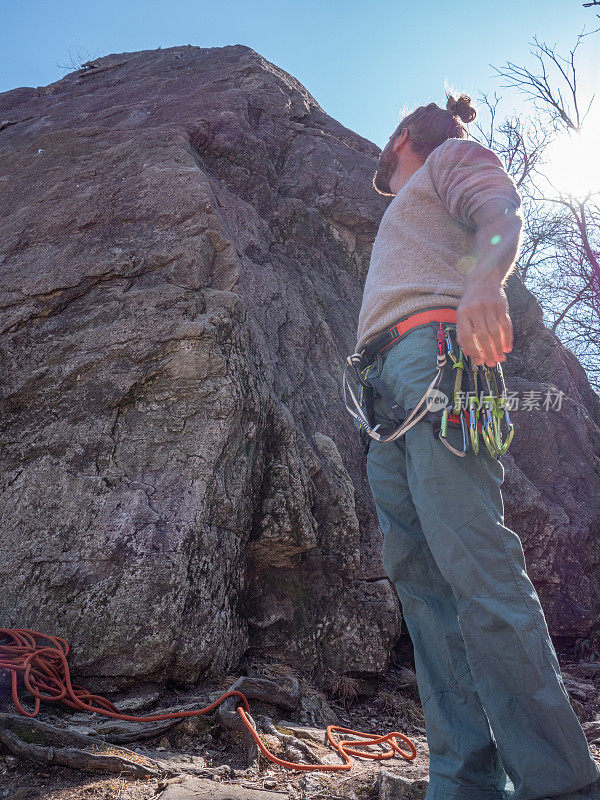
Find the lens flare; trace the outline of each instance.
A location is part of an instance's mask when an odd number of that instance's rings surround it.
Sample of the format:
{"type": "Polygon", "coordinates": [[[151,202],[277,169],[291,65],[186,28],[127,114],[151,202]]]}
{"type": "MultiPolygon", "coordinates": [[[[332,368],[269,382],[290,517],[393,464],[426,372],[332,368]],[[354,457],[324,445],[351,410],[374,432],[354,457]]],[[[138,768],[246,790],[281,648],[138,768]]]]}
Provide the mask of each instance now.
{"type": "Polygon", "coordinates": [[[562,133],[548,149],[546,156],[546,163],[542,170],[557,190],[563,194],[582,199],[590,192],[600,191],[600,150],[598,143],[600,136],[600,107],[592,107],[584,122],[580,132],[569,131],[562,133]]]}

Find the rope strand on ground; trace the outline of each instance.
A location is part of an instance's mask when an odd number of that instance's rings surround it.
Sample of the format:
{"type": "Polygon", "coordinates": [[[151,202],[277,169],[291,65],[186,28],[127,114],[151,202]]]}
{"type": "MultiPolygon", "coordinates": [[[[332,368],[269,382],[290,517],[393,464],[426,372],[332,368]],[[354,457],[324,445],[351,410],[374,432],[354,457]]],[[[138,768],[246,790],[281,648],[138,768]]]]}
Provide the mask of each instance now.
{"type": "Polygon", "coordinates": [[[396,754],[408,760],[414,759],[417,753],[414,743],[403,734],[396,731],[380,736],[334,725],[327,726],[327,739],[345,763],[333,765],[299,764],[281,759],[266,748],[248,716],[250,712],[248,700],[242,692],[235,690],[226,692],[208,706],[200,709],[144,716],[127,715],[120,712],[108,699],[91,693],[84,687],[71,683],[67,657],[70,647],[63,637],[44,634],[30,629],[14,629],[0,628],[0,669],[11,670],[12,699],[20,714],[27,717],[34,717],[38,714],[42,700],[49,702],[61,702],[72,708],[104,715],[116,719],[135,722],[147,722],[201,715],[209,712],[230,696],[238,696],[244,708],[238,706],[236,710],[259,749],[267,759],[288,769],[303,770],[338,771],[349,770],[354,765],[351,755],[377,760],[390,759],[396,754]],[[21,673],[24,684],[35,700],[33,712],[29,712],[22,706],[18,696],[17,678],[21,673]],[[332,736],[333,730],[362,737],[365,741],[345,740],[335,741],[332,736]],[[354,748],[365,748],[388,743],[391,749],[376,753],[363,752],[354,748]],[[396,742],[397,737],[402,740],[410,747],[410,752],[403,751],[396,742]],[[40,638],[49,641],[51,645],[39,646],[35,640],[40,638]]]}

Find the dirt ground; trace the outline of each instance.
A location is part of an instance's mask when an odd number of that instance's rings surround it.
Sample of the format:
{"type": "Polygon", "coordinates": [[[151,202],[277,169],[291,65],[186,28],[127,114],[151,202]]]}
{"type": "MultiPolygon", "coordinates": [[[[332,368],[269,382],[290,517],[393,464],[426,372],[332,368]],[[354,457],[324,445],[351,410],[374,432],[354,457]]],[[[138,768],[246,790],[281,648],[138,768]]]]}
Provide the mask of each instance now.
{"type": "MultiPolygon", "coordinates": [[[[169,766],[159,778],[132,779],[121,776],[102,776],[50,764],[40,764],[17,757],[0,742],[0,800],[147,800],[161,793],[169,783],[189,774],[212,778],[226,784],[286,793],[291,800],[376,800],[378,793],[377,779],[382,769],[416,780],[427,777],[429,763],[423,716],[418,697],[410,642],[403,636],[404,644],[398,648],[388,673],[376,686],[360,680],[346,679],[330,686],[326,692],[320,691],[298,674],[303,695],[311,702],[303,704],[303,713],[286,712],[250,701],[251,713],[268,713],[284,734],[293,733],[328,765],[344,763],[326,740],[325,729],[334,720],[327,714],[336,713],[340,725],[355,730],[380,734],[397,731],[409,737],[416,747],[417,756],[410,761],[398,756],[383,760],[355,758],[352,768],[346,771],[295,771],[273,763],[262,755],[253,761],[249,756],[251,741],[250,736],[221,728],[215,711],[179,722],[165,734],[123,746],[169,766]],[[220,767],[222,772],[208,772],[220,767]]],[[[572,660],[573,652],[556,648],[574,709],[582,723],[600,720],[600,672],[592,679],[580,663],[572,660]]],[[[221,684],[202,685],[190,690],[159,693],[153,707],[127,713],[151,714],[165,708],[195,701],[202,707],[208,705],[218,693],[227,691],[237,676],[228,675],[221,684]]],[[[77,715],[68,707],[45,703],[37,719],[64,727],[85,716],[92,727],[99,715],[77,715]]],[[[310,763],[300,751],[288,750],[274,735],[262,734],[262,742],[279,757],[296,762],[310,763]]],[[[250,672],[264,678],[293,673],[289,666],[263,662],[254,664],[250,672]]],[[[3,691],[0,697],[0,712],[15,713],[10,695],[3,691]]],[[[589,747],[600,766],[600,741],[589,747]]],[[[119,696],[109,698],[119,707],[119,696]]]]}

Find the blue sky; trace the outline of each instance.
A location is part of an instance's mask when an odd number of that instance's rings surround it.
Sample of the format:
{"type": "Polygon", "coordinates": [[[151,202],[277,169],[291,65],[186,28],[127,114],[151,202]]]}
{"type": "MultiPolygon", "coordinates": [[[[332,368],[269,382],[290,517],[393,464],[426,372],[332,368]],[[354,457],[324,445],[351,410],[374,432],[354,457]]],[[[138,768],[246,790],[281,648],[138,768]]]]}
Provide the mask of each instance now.
{"type": "MultiPolygon", "coordinates": [[[[475,97],[481,91],[502,94],[501,113],[527,113],[529,107],[516,92],[504,88],[489,64],[500,67],[509,61],[534,67],[536,62],[529,50],[534,34],[566,56],[584,25],[587,32],[600,26],[595,10],[583,8],[582,0],[503,0],[501,4],[477,0],[417,2],[340,1],[232,0],[149,2],[104,0],[100,4],[60,0],[54,2],[3,0],[3,24],[0,33],[0,92],[21,86],[44,86],[59,79],[74,67],[62,70],[81,55],[83,60],[108,54],[189,44],[206,47],[245,43],[301,81],[329,115],[382,147],[400,120],[401,110],[434,101],[443,106],[445,80],[475,97]]],[[[583,89],[600,85],[600,33],[586,37],[577,51],[583,89]]]]}

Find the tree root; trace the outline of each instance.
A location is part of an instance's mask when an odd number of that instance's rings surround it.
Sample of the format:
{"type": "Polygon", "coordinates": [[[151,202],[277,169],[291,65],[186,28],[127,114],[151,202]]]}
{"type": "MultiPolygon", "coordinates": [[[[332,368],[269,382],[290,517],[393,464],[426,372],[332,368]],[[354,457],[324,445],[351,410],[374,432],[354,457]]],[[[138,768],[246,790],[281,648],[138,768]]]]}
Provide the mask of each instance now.
{"type": "Polygon", "coordinates": [[[157,763],[133,751],[115,746],[69,730],[64,730],[32,718],[15,715],[0,713],[0,740],[17,756],[43,764],[55,764],[89,772],[107,774],[117,773],[128,778],[157,777],[163,772],[157,763]]]}
{"type": "MultiPolygon", "coordinates": [[[[104,722],[97,723],[90,721],[86,727],[85,735],[115,744],[121,744],[155,738],[166,733],[182,723],[184,719],[175,719],[164,722],[160,722],[150,725],[128,722],[124,722],[120,724],[112,724],[104,722]],[[91,732],[90,728],[97,728],[91,732]]],[[[71,729],[76,729],[78,725],[73,725],[71,729]]]]}
{"type": "MultiPolygon", "coordinates": [[[[253,700],[277,706],[286,710],[294,710],[300,702],[301,694],[298,680],[291,676],[282,677],[279,682],[264,678],[240,676],[227,691],[238,690],[244,694],[248,700],[253,700]],[[288,686],[282,686],[280,681],[284,681],[288,686]]],[[[246,727],[235,709],[240,703],[240,699],[236,696],[228,698],[218,706],[218,713],[221,724],[225,727],[235,731],[246,732],[246,727]]]]}

